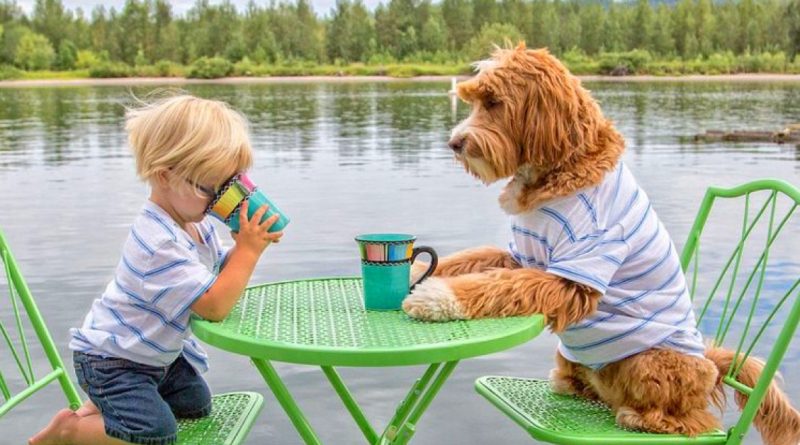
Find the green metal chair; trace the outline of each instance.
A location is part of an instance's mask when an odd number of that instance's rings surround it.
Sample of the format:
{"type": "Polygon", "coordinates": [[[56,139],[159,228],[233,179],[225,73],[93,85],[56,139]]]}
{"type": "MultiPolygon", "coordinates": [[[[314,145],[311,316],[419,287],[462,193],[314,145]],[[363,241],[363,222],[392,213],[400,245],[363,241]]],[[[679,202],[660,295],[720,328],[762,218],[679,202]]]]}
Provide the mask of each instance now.
{"type": "MultiPolygon", "coordinates": [[[[0,364],[10,355],[15,363],[9,363],[12,370],[15,366],[21,375],[21,379],[10,380],[0,371],[0,419],[27,398],[58,380],[70,408],[76,410],[82,403],[74,384],[70,379],[49,332],[2,233],[0,231],[0,261],[3,265],[8,286],[12,321],[10,329],[0,318],[0,333],[5,341],[5,349],[0,342],[0,364]],[[49,370],[35,374],[30,344],[25,334],[25,317],[28,321],[49,363],[49,370]],[[17,380],[22,382],[17,385],[12,383],[17,380]]],[[[243,442],[263,405],[263,396],[253,392],[236,392],[213,396],[212,411],[210,416],[199,419],[181,419],[178,423],[178,443],[183,445],[238,444],[243,442]]],[[[0,302],[0,310],[5,305],[0,302]]],[[[9,312],[3,309],[0,313],[9,312]]]]}
{"type": "Polygon", "coordinates": [[[689,287],[697,308],[698,325],[705,337],[749,357],[758,345],[769,354],[760,378],[752,389],[736,380],[744,361],[735,362],[723,380],[726,385],[750,397],[735,423],[728,431],[716,431],[694,438],[678,435],[656,434],[627,430],[616,425],[613,413],[603,404],[551,392],[548,381],[523,378],[489,376],[478,378],[475,389],[537,440],[560,444],[740,444],[749,428],[795,332],[800,318],[800,297],[797,264],[780,257],[781,249],[787,249],[796,262],[797,252],[791,252],[792,245],[797,246],[799,224],[794,214],[800,202],[800,190],[781,180],[758,180],[730,189],[709,187],[681,255],[681,264],[687,273],[689,287]],[[734,241],[731,253],[711,246],[703,251],[704,265],[700,264],[700,236],[712,246],[730,246],[724,243],[726,235],[734,241]],[[734,234],[724,228],[735,222],[734,213],[742,220],[741,229],[734,234]],[[762,289],[769,289],[770,299],[762,298],[762,289]],[[713,205],[716,218],[708,221],[713,205]],[[771,339],[761,338],[769,330],[771,339]]]}

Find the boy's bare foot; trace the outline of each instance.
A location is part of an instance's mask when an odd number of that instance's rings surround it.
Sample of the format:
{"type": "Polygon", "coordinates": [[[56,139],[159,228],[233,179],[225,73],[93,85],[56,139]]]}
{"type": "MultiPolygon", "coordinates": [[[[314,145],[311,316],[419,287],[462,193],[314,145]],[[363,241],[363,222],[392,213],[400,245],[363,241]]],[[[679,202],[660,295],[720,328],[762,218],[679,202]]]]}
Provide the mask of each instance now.
{"type": "Polygon", "coordinates": [[[28,440],[28,445],[59,445],[64,443],[65,435],[65,426],[73,420],[73,417],[78,418],[77,414],[71,410],[65,408],[58,412],[47,426],[28,440]]]}
{"type": "Polygon", "coordinates": [[[83,417],[89,415],[95,414],[99,414],[99,410],[88,398],[79,409],[75,412],[79,417],[83,417]]]}

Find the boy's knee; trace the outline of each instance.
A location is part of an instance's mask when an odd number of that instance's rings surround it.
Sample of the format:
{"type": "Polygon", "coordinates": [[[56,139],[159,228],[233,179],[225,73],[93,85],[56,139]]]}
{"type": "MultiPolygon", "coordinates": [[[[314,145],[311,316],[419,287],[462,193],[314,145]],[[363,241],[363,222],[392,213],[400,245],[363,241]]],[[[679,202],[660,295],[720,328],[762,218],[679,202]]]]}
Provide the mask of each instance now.
{"type": "Polygon", "coordinates": [[[179,418],[198,418],[208,416],[211,412],[211,395],[207,385],[203,385],[193,388],[192,394],[185,394],[188,396],[183,403],[177,405],[173,404],[172,407],[174,415],[179,418]]]}
{"type": "Polygon", "coordinates": [[[160,416],[151,424],[150,429],[146,435],[158,438],[174,437],[177,433],[177,424],[174,416],[160,416]]]}
{"type": "MultiPolygon", "coordinates": [[[[142,423],[140,427],[135,429],[135,425],[129,425],[134,427],[129,429],[127,433],[132,436],[129,438],[119,437],[134,443],[169,443],[173,442],[177,434],[177,423],[175,417],[169,413],[161,413],[161,415],[155,415],[140,419],[142,423]]],[[[125,419],[129,422],[134,419],[125,419]]]]}
{"type": "Polygon", "coordinates": [[[153,445],[163,445],[175,443],[177,439],[177,424],[175,418],[170,412],[165,415],[155,415],[147,417],[135,418],[129,416],[125,421],[117,425],[106,423],[105,428],[106,434],[110,437],[134,444],[153,445]]]}
{"type": "Polygon", "coordinates": [[[170,407],[175,416],[179,418],[195,418],[207,416],[211,410],[211,395],[209,387],[205,381],[183,358],[179,358],[171,375],[169,382],[164,389],[166,394],[164,399],[170,407]]]}

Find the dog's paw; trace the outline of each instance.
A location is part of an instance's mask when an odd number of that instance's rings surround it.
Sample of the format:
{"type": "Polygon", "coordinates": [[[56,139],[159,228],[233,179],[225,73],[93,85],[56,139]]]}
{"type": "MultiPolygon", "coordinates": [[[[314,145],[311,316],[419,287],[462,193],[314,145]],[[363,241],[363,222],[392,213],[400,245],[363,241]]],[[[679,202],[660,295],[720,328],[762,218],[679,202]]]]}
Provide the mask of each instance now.
{"type": "Polygon", "coordinates": [[[453,291],[448,284],[446,280],[439,278],[429,278],[422,283],[416,286],[409,296],[405,298],[402,306],[404,311],[410,316],[417,319],[429,321],[446,321],[466,318],[460,305],[453,291]]]}
{"type": "Polygon", "coordinates": [[[551,369],[549,376],[549,379],[551,391],[557,394],[568,395],[577,395],[578,392],[572,383],[567,379],[563,378],[561,374],[558,369],[551,369]]]}

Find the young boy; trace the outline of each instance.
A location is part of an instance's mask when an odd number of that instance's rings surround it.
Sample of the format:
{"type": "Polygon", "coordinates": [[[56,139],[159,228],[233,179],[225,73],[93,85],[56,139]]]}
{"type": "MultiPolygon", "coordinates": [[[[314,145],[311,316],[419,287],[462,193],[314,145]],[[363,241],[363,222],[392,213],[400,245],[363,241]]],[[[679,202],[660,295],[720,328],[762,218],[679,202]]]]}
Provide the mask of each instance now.
{"type": "Polygon", "coordinates": [[[79,444],[170,444],[176,441],[176,418],[208,416],[211,408],[210,390],[200,374],[207,370],[207,355],[190,336],[189,317],[191,311],[208,320],[224,320],[242,293],[260,256],[270,243],[280,240],[283,232],[267,233],[277,215],[259,224],[267,206],[261,208],[247,221],[247,207],[240,211],[240,231],[234,235],[235,246],[226,252],[205,213],[218,188],[229,178],[252,165],[252,152],[245,118],[221,102],[184,95],[167,98],[126,113],[126,128],[140,178],[151,185],[151,194],[133,224],[114,275],[101,297],[95,300],[81,327],[70,330],[77,379],[90,399],[76,412],[66,409],[58,412],[48,426],[28,441],[31,445],[79,444]]]}

